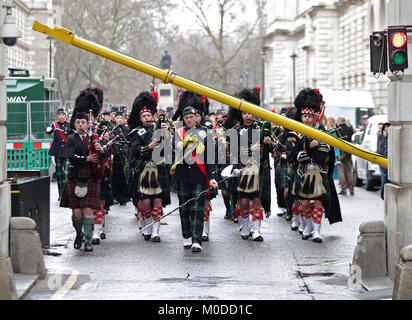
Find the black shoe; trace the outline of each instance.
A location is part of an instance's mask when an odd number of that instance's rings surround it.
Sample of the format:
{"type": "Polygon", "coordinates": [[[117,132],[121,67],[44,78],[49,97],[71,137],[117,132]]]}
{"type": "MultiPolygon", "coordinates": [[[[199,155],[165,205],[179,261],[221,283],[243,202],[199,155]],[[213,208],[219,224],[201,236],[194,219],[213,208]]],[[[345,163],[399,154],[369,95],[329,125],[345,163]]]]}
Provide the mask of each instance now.
{"type": "Polygon", "coordinates": [[[100,244],[100,239],[98,238],[92,238],[92,244],[100,244]]]}
{"type": "Polygon", "coordinates": [[[230,212],[227,211],[224,217],[225,220],[231,219],[231,217],[230,212]]]}
{"type": "Polygon", "coordinates": [[[151,239],[153,242],[161,242],[161,240],[159,236],[156,236],[151,239]]]}
{"type": "Polygon", "coordinates": [[[352,191],[354,190],[350,191],[350,196],[354,196],[354,191],[352,191]]]}
{"type": "Polygon", "coordinates": [[[341,190],[338,194],[338,195],[342,195],[346,196],[346,190],[341,190]]]}
{"type": "Polygon", "coordinates": [[[291,227],[291,230],[294,231],[298,230],[298,226],[294,226],[296,227],[291,227]]]}
{"type": "Polygon", "coordinates": [[[302,235],[302,240],[306,240],[310,238],[312,235],[306,235],[308,236],[302,235]]]}
{"type": "Polygon", "coordinates": [[[85,252],[89,252],[93,251],[93,248],[91,244],[87,242],[86,242],[84,246],[84,250],[85,252]]]}
{"type": "Polygon", "coordinates": [[[233,223],[238,223],[239,221],[237,216],[235,216],[233,220],[233,223]]]}
{"type": "Polygon", "coordinates": [[[289,213],[287,213],[286,217],[286,221],[291,221],[293,218],[293,214],[289,213]]]}
{"type": "Polygon", "coordinates": [[[254,239],[253,240],[253,241],[262,242],[263,242],[264,238],[261,236],[259,236],[254,239]]]}
{"type": "Polygon", "coordinates": [[[209,240],[208,236],[202,236],[202,241],[207,241],[205,242],[209,241],[209,240]]]}
{"type": "Polygon", "coordinates": [[[151,239],[151,235],[144,235],[144,239],[147,241],[149,241],[151,239]]]}
{"type": "Polygon", "coordinates": [[[106,235],[103,231],[100,235],[100,239],[104,240],[105,238],[106,240],[106,235]]]}
{"type": "Polygon", "coordinates": [[[125,206],[127,203],[128,202],[119,202],[120,206],[125,206]]]}
{"type": "Polygon", "coordinates": [[[248,239],[250,235],[241,235],[241,237],[243,240],[247,240],[248,239]]]}
{"type": "Polygon", "coordinates": [[[318,243],[322,243],[323,241],[320,237],[316,237],[318,238],[313,239],[313,241],[318,243]]]}
{"type": "Polygon", "coordinates": [[[82,241],[84,237],[84,233],[82,231],[81,233],[76,235],[76,237],[74,241],[74,248],[76,249],[80,249],[82,245],[82,241]]]}

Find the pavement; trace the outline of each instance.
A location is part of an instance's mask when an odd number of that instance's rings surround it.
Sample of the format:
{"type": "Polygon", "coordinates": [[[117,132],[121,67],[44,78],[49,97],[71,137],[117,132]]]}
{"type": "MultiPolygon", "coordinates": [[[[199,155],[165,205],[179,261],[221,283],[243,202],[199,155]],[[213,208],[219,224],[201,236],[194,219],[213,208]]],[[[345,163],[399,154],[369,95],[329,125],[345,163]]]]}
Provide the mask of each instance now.
{"type": "MultiPolygon", "coordinates": [[[[289,222],[277,215],[276,195],[272,201],[272,216],[262,222],[263,243],[240,239],[239,225],[224,219],[224,204],[220,196],[212,201],[210,241],[202,243],[203,249],[200,254],[183,249],[180,222],[177,211],[164,219],[160,230],[162,241],[158,243],[145,241],[138,230],[138,224],[132,204],[113,206],[107,218],[108,229],[107,238],[98,245],[94,245],[94,251],[90,253],[73,249],[74,231],[71,222],[71,210],[58,207],[56,182],[50,184],[50,244],[50,248],[43,251],[48,274],[45,280],[37,279],[34,285],[23,298],[27,300],[80,300],[84,299],[105,300],[281,300],[368,300],[391,299],[392,292],[389,283],[372,284],[369,289],[348,285],[349,267],[359,234],[359,225],[364,222],[384,219],[384,202],[380,199],[378,191],[367,191],[363,188],[355,188],[355,196],[340,196],[343,221],[331,225],[324,219],[321,232],[323,243],[319,244],[309,240],[304,241],[297,232],[291,231],[289,222]]],[[[178,204],[177,195],[172,192],[172,204],[165,208],[164,213],[172,211],[178,204]]]]}

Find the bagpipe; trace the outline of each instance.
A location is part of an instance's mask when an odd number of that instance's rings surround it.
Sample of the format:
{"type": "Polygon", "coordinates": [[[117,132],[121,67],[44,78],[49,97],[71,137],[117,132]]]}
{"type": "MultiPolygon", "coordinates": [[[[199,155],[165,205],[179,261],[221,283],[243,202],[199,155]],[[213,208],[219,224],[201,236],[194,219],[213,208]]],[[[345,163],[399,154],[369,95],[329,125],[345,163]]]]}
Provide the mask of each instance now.
{"type": "Polygon", "coordinates": [[[98,134],[93,132],[92,110],[89,110],[89,142],[88,149],[90,154],[98,154],[98,159],[97,163],[92,163],[92,169],[94,174],[96,178],[100,180],[103,177],[105,168],[105,164],[104,155],[100,152],[96,150],[96,144],[100,144],[100,138],[98,134]]]}

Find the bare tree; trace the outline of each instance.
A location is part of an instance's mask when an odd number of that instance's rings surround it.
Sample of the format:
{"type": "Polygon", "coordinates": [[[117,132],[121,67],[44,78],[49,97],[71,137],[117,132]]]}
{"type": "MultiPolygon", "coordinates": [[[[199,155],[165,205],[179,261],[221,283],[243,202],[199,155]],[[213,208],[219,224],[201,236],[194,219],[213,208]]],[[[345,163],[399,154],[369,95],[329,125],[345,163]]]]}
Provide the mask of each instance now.
{"type": "MultiPolygon", "coordinates": [[[[160,57],[160,50],[164,45],[165,40],[162,34],[168,29],[167,20],[163,19],[166,9],[171,6],[168,0],[160,0],[156,1],[144,0],[137,1],[131,0],[107,0],[103,1],[87,0],[73,0],[71,1],[62,1],[63,14],[62,21],[63,26],[73,31],[79,36],[107,47],[121,52],[136,56],[148,62],[159,61],[160,57]]],[[[61,90],[61,96],[69,100],[74,99],[80,90],[89,85],[89,76],[91,76],[91,85],[103,88],[105,95],[105,100],[119,103],[130,104],[139,91],[148,89],[151,78],[131,69],[96,55],[91,54],[64,43],[58,43],[56,47],[56,55],[55,59],[57,75],[59,79],[61,90]]]]}
{"type": "Polygon", "coordinates": [[[229,81],[228,76],[230,72],[234,67],[234,63],[236,59],[253,36],[261,19],[262,19],[266,0],[255,0],[254,13],[247,14],[251,20],[241,19],[238,17],[245,14],[247,9],[243,2],[234,0],[184,0],[183,3],[185,8],[193,13],[203,33],[209,41],[210,50],[197,50],[202,52],[206,61],[213,61],[213,74],[217,75],[221,85],[221,89],[225,91],[229,89],[229,81]],[[211,18],[215,17],[213,11],[217,12],[217,21],[211,18]]]}

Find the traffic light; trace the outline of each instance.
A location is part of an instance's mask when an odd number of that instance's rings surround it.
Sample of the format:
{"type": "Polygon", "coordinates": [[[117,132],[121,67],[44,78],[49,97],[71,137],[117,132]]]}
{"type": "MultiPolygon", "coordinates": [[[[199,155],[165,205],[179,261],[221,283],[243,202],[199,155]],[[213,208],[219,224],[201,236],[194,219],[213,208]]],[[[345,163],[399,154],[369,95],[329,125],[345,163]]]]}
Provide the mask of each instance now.
{"type": "Polygon", "coordinates": [[[408,68],[408,62],[407,39],[407,29],[403,27],[389,27],[388,32],[388,48],[389,68],[391,72],[398,71],[402,71],[408,68]]]}
{"type": "Polygon", "coordinates": [[[380,74],[380,73],[384,74],[388,71],[387,54],[387,35],[383,32],[374,32],[370,37],[370,54],[371,72],[375,74],[377,73],[380,74]]]}

